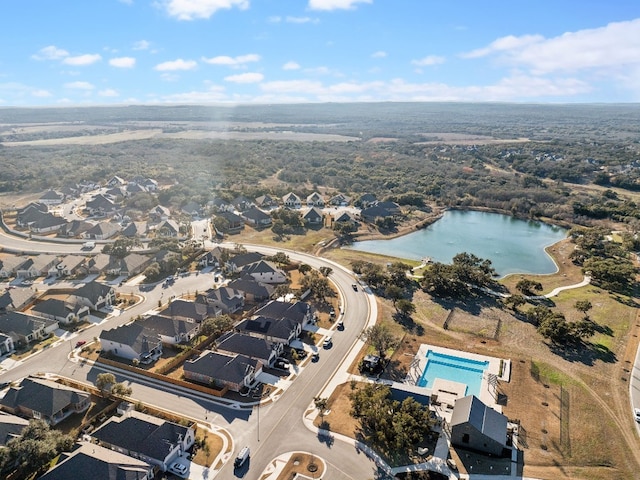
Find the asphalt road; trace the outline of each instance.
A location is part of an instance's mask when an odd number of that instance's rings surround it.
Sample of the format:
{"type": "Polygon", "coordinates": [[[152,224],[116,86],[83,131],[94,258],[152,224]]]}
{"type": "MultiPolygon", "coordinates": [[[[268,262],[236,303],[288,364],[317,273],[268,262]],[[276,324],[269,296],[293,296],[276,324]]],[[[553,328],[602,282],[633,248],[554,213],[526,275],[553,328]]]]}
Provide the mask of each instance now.
{"type": "MultiPolygon", "coordinates": [[[[315,268],[326,265],[334,269],[330,277],[342,293],[345,329],[334,334],[332,348],[321,351],[319,361],[308,364],[286,392],[277,401],[250,411],[234,409],[220,405],[217,401],[186,391],[178,391],[174,388],[160,388],[152,382],[116,372],[117,380],[127,382],[133,389],[132,398],[228,429],[234,440],[234,454],[247,444],[252,450],[249,471],[233,472],[232,457],[215,478],[230,479],[240,476],[249,479],[258,479],[266,466],[278,455],[292,451],[306,451],[323,458],[328,468],[325,478],[338,479],[358,479],[375,478],[376,465],[355,448],[331,437],[320,438],[304,426],[302,416],[313,404],[313,399],[331,377],[354,344],[368,319],[369,311],[368,295],[361,290],[355,293],[351,287],[354,280],[351,274],[343,268],[324,259],[309,255],[287,251],[291,259],[304,262],[315,268]]],[[[100,324],[93,325],[68,341],[44,350],[1,375],[1,381],[12,381],[37,372],[49,372],[92,384],[103,370],[97,366],[70,360],[69,355],[77,340],[92,341],[103,329],[110,329],[129,321],[134,317],[157,307],[159,301],[167,301],[168,297],[198,290],[203,291],[214,285],[212,273],[179,277],[173,285],[166,289],[159,285],[149,291],[139,292],[138,287],[118,286],[120,292],[138,292],[145,296],[145,301],[100,324]]],[[[36,241],[11,237],[0,230],[0,244],[19,250],[64,254],[78,251],[78,246],[36,241]]],[[[246,246],[250,249],[270,254],[283,250],[257,246],[246,246]]]]}

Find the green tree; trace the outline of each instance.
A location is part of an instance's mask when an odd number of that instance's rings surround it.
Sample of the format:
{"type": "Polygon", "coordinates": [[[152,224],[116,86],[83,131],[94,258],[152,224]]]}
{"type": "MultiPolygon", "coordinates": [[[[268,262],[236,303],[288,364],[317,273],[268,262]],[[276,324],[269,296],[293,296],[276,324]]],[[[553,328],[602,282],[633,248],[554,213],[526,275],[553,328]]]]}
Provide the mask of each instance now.
{"type": "Polygon", "coordinates": [[[326,398],[317,396],[315,397],[314,398],[314,403],[315,407],[318,411],[321,418],[322,419],[323,418],[328,405],[328,398],[326,398]]]}
{"type": "Polygon", "coordinates": [[[511,295],[507,297],[502,301],[506,305],[510,305],[514,312],[518,312],[519,307],[525,304],[527,302],[526,301],[523,295],[515,294],[516,295],[511,295]]]}
{"type": "Polygon", "coordinates": [[[389,284],[385,289],[384,296],[392,300],[395,306],[397,301],[403,298],[403,289],[395,284],[389,284]]]}
{"type": "Polygon", "coordinates": [[[217,337],[231,329],[235,323],[233,319],[227,315],[219,315],[217,316],[208,318],[203,321],[201,325],[201,333],[208,337],[213,335],[213,336],[217,337]]]}
{"type": "Polygon", "coordinates": [[[402,298],[395,303],[395,307],[398,312],[405,317],[415,313],[416,309],[414,303],[407,299],[402,298]]]}
{"type": "Polygon", "coordinates": [[[592,305],[590,301],[588,300],[577,300],[575,303],[574,308],[583,314],[585,318],[588,318],[588,312],[591,308],[592,310],[592,305]]]}
{"type": "Polygon", "coordinates": [[[310,265],[303,263],[298,266],[298,270],[301,274],[305,275],[312,270],[312,267],[310,265]]]}
{"type": "Polygon", "coordinates": [[[330,267],[326,266],[321,266],[319,269],[320,273],[325,277],[328,277],[333,271],[334,270],[330,267]]]}
{"type": "Polygon", "coordinates": [[[524,295],[529,296],[533,295],[534,290],[538,292],[542,291],[543,287],[541,283],[528,279],[520,279],[517,283],[515,288],[519,291],[524,295]]]}
{"type": "Polygon", "coordinates": [[[110,373],[101,373],[97,375],[95,383],[96,387],[101,391],[110,391],[112,386],[116,383],[116,379],[114,374],[110,373]]]}
{"type": "Polygon", "coordinates": [[[369,327],[362,332],[361,336],[365,341],[368,344],[375,348],[381,358],[385,358],[387,350],[398,344],[398,339],[389,329],[385,324],[376,324],[369,327]]]}

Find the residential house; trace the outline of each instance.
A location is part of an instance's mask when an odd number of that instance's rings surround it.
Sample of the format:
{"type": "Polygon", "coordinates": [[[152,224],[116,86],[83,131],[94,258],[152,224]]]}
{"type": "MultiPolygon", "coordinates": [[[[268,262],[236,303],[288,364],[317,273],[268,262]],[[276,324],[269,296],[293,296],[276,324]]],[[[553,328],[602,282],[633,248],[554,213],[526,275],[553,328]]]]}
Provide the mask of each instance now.
{"type": "Polygon", "coordinates": [[[94,281],[88,283],[77,289],[69,296],[70,300],[76,303],[89,306],[92,310],[96,311],[115,303],[116,296],[114,287],[94,281]]]}
{"type": "Polygon", "coordinates": [[[456,399],[450,423],[451,431],[451,441],[453,445],[493,455],[501,456],[507,442],[507,417],[489,407],[474,395],[471,395],[456,399]]]}
{"type": "Polygon", "coordinates": [[[330,199],[328,203],[333,206],[344,206],[348,205],[351,201],[351,197],[345,195],[341,193],[339,193],[330,198],[330,199]]]}
{"type": "Polygon", "coordinates": [[[220,268],[221,263],[220,261],[220,257],[219,248],[212,250],[207,252],[200,256],[197,261],[200,266],[204,268],[209,267],[220,268]]]}
{"type": "Polygon", "coordinates": [[[267,194],[268,195],[263,195],[256,198],[254,202],[255,205],[260,208],[268,209],[277,206],[277,201],[269,195],[267,194]]]}
{"type": "Polygon", "coordinates": [[[317,192],[313,192],[313,193],[307,196],[306,202],[307,206],[312,207],[317,207],[324,208],[325,204],[324,198],[317,192]]]}
{"type": "Polygon", "coordinates": [[[0,449],[6,447],[8,442],[13,439],[19,438],[25,427],[29,425],[29,420],[23,418],[18,416],[2,412],[0,412],[0,449]]]}
{"type": "Polygon", "coordinates": [[[171,269],[180,264],[181,257],[180,253],[165,249],[164,249],[159,251],[152,257],[152,261],[159,264],[162,270],[167,271],[171,269]]]}
{"type": "Polygon", "coordinates": [[[158,187],[158,183],[156,180],[146,177],[139,175],[134,176],[129,182],[135,184],[139,185],[143,187],[149,191],[156,191],[158,187]]]}
{"type": "Polygon", "coordinates": [[[301,200],[295,193],[291,192],[282,197],[282,202],[285,207],[293,209],[297,209],[301,208],[302,204],[301,200]]]}
{"type": "Polygon", "coordinates": [[[243,293],[246,302],[259,303],[266,301],[274,294],[275,287],[269,284],[256,281],[255,277],[251,275],[244,275],[237,279],[233,280],[227,284],[228,287],[239,291],[243,293]]]}
{"type": "Polygon", "coordinates": [[[39,199],[39,202],[48,206],[51,205],[57,205],[61,204],[64,200],[64,195],[60,193],[53,190],[49,190],[43,193],[39,199]]]}
{"type": "Polygon", "coordinates": [[[13,255],[8,255],[0,257],[0,278],[9,278],[15,276],[17,267],[25,261],[24,257],[20,257],[13,255]]]}
{"type": "Polygon", "coordinates": [[[219,310],[224,314],[229,314],[234,313],[240,310],[244,307],[244,295],[240,291],[227,287],[220,287],[222,288],[210,289],[203,294],[199,294],[195,302],[204,303],[219,310]]]}
{"type": "Polygon", "coordinates": [[[182,207],[182,212],[195,218],[201,216],[202,214],[202,207],[198,203],[191,201],[182,207]]]}
{"type": "Polygon", "coordinates": [[[10,335],[5,334],[0,332],[0,357],[6,355],[13,353],[15,350],[15,346],[13,340],[10,335]]]}
{"type": "Polygon", "coordinates": [[[131,222],[122,230],[121,234],[128,238],[142,238],[146,237],[148,230],[148,226],[147,222],[131,222]]]}
{"type": "Polygon", "coordinates": [[[48,213],[47,214],[43,214],[40,218],[30,223],[29,224],[29,230],[34,233],[40,234],[44,234],[54,232],[60,230],[67,222],[67,220],[61,217],[48,213]]]}
{"type": "Polygon", "coordinates": [[[274,300],[268,303],[256,311],[254,315],[261,315],[273,318],[289,318],[300,324],[303,329],[309,324],[315,323],[317,315],[315,309],[308,303],[301,301],[290,302],[274,300]]]}
{"type": "Polygon", "coordinates": [[[306,211],[306,212],[302,217],[304,222],[309,225],[318,225],[322,224],[323,220],[323,214],[321,210],[316,207],[312,207],[306,211]]]}
{"type": "Polygon", "coordinates": [[[273,343],[281,343],[286,346],[292,341],[300,336],[302,329],[301,324],[289,318],[273,318],[259,315],[251,318],[242,320],[234,327],[236,331],[243,334],[265,339],[273,343]]]}
{"type": "Polygon", "coordinates": [[[55,298],[49,298],[34,305],[30,311],[37,316],[54,320],[60,323],[69,324],[74,322],[81,321],[90,315],[90,310],[88,306],[68,303],[63,300],[55,298]]]}
{"type": "Polygon", "coordinates": [[[18,227],[25,228],[30,224],[44,217],[48,214],[48,206],[44,204],[36,202],[32,202],[23,208],[18,210],[16,214],[16,224],[18,227]]]}
{"type": "Polygon", "coordinates": [[[125,180],[118,176],[114,176],[109,180],[108,180],[106,184],[109,187],[124,186],[128,183],[125,180]]]}
{"type": "Polygon", "coordinates": [[[125,188],[127,195],[133,195],[141,193],[147,193],[147,189],[143,186],[136,183],[128,183],[125,188]]]}
{"type": "Polygon", "coordinates": [[[32,342],[44,339],[59,327],[58,321],[33,316],[22,312],[10,311],[0,315],[0,333],[10,336],[14,345],[27,345],[32,342]]]}
{"type": "Polygon", "coordinates": [[[28,418],[41,419],[54,426],[72,414],[81,413],[87,410],[91,405],[89,393],[63,385],[54,381],[40,378],[29,377],[23,379],[18,386],[11,386],[6,394],[0,401],[0,408],[10,413],[28,418]]]}
{"type": "Polygon", "coordinates": [[[177,458],[191,448],[195,440],[195,428],[193,423],[187,426],[165,420],[133,410],[123,417],[113,416],[101,426],[91,433],[91,437],[100,445],[141,460],[158,467],[161,471],[166,471],[177,458]]]}
{"type": "Polygon", "coordinates": [[[73,276],[79,273],[87,260],[86,257],[79,255],[67,255],[62,257],[54,268],[50,269],[48,273],[50,277],[51,276],[63,277],[64,276],[73,276]]]}
{"type": "Polygon", "coordinates": [[[246,265],[242,269],[242,273],[250,275],[254,277],[259,282],[271,284],[280,284],[287,281],[287,277],[284,271],[283,271],[270,262],[261,259],[260,261],[246,265]]]}
{"type": "Polygon", "coordinates": [[[16,210],[16,215],[18,218],[32,211],[38,211],[42,213],[48,212],[48,205],[38,202],[31,202],[24,207],[16,210]]]}
{"type": "Polygon", "coordinates": [[[11,311],[16,311],[24,309],[35,297],[36,293],[30,288],[11,288],[0,292],[0,313],[5,313],[11,311]]]}
{"type": "Polygon", "coordinates": [[[105,270],[108,275],[120,276],[124,276],[128,277],[136,275],[144,271],[151,263],[152,259],[146,256],[135,253],[129,253],[126,257],[122,258],[111,256],[110,261],[105,270]]]}
{"type": "Polygon", "coordinates": [[[81,271],[83,270],[90,274],[103,274],[110,261],[110,256],[106,254],[100,253],[90,257],[85,263],[83,267],[81,267],[81,271]]]}
{"type": "Polygon", "coordinates": [[[190,321],[201,322],[208,318],[217,316],[222,314],[222,310],[211,304],[201,302],[184,300],[182,299],[173,299],[165,309],[160,312],[161,315],[175,319],[190,321]]]}
{"type": "Polygon", "coordinates": [[[123,186],[115,186],[105,191],[104,193],[110,197],[116,199],[121,200],[129,195],[128,194],[127,188],[123,186]]]}
{"type": "Polygon", "coordinates": [[[243,212],[254,206],[253,202],[249,199],[241,195],[231,200],[231,205],[239,212],[243,212]]]}
{"type": "Polygon", "coordinates": [[[255,382],[256,377],[262,372],[263,363],[259,360],[250,358],[241,354],[232,355],[209,351],[204,351],[199,357],[186,361],[183,366],[184,377],[189,380],[206,385],[214,386],[220,388],[225,388],[237,392],[245,388],[250,388],[255,382]]]}
{"type": "Polygon", "coordinates": [[[379,203],[376,203],[360,211],[360,215],[363,220],[374,223],[378,218],[386,218],[398,216],[401,212],[399,206],[393,202],[383,202],[379,203]]]}
{"type": "Polygon", "coordinates": [[[88,230],[82,235],[84,239],[101,240],[105,240],[110,238],[116,235],[121,231],[121,227],[118,223],[114,222],[100,222],[88,230]]]}
{"type": "Polygon", "coordinates": [[[39,254],[41,255],[31,256],[26,258],[23,263],[16,267],[16,276],[19,278],[35,278],[40,276],[49,274],[50,269],[55,268],[59,261],[57,255],[39,254]]]}
{"type": "Polygon", "coordinates": [[[159,223],[170,218],[171,214],[168,208],[161,205],[157,205],[151,209],[148,213],[150,220],[155,223],[159,223]]]}
{"type": "Polygon", "coordinates": [[[173,220],[169,219],[161,222],[156,228],[156,235],[166,237],[178,237],[180,233],[180,228],[177,222],[173,220]]]}
{"type": "Polygon", "coordinates": [[[94,227],[94,224],[83,220],[73,220],[61,226],[61,227],[58,231],[58,236],[68,238],[79,237],[89,230],[94,227]]]}
{"type": "Polygon", "coordinates": [[[374,194],[366,193],[359,197],[356,203],[360,208],[364,209],[370,206],[376,202],[377,200],[376,196],[374,194]]]}
{"type": "Polygon", "coordinates": [[[63,453],[54,466],[38,479],[41,480],[94,480],[98,479],[113,480],[152,480],[154,476],[154,467],[146,462],[90,442],[79,442],[73,451],[63,453]]]}
{"type": "Polygon", "coordinates": [[[162,354],[162,341],[159,335],[155,331],[148,329],[141,323],[136,321],[108,330],[103,330],[100,334],[99,338],[101,346],[102,352],[109,352],[121,358],[146,364],[156,361],[162,354]]]}
{"type": "Polygon", "coordinates": [[[151,331],[158,335],[163,344],[175,344],[187,342],[196,336],[200,329],[200,323],[193,320],[188,320],[168,317],[161,315],[150,315],[135,322],[141,324],[146,331],[151,331]]]}
{"type": "Polygon", "coordinates": [[[254,206],[241,213],[241,217],[243,218],[246,223],[257,228],[263,228],[268,226],[272,224],[272,220],[270,216],[261,210],[254,206]]]}
{"type": "Polygon", "coordinates": [[[346,211],[341,211],[343,212],[338,212],[333,215],[333,222],[336,223],[345,223],[351,225],[356,225],[357,221],[356,220],[350,213],[346,211]]]}
{"type": "Polygon", "coordinates": [[[109,213],[115,212],[118,208],[111,198],[101,194],[98,194],[90,200],[86,202],[86,208],[90,216],[103,216],[109,213]]]}
{"type": "Polygon", "coordinates": [[[228,332],[216,340],[216,352],[222,352],[245,355],[250,358],[259,360],[265,365],[272,366],[277,358],[283,353],[283,344],[278,342],[273,343],[263,338],[245,335],[235,332],[228,332]]]}
{"type": "Polygon", "coordinates": [[[244,221],[242,217],[232,212],[226,211],[221,211],[216,214],[213,223],[216,230],[220,230],[219,225],[222,223],[228,223],[227,232],[232,233],[240,231],[244,228],[244,221]],[[224,219],[224,221],[216,223],[216,218],[224,219]]]}
{"type": "Polygon", "coordinates": [[[212,211],[217,212],[223,212],[225,211],[230,212],[233,210],[233,206],[229,203],[220,198],[215,198],[207,203],[207,206],[211,208],[212,211]]]}
{"type": "Polygon", "coordinates": [[[259,261],[263,259],[265,256],[257,252],[249,252],[245,253],[239,254],[233,256],[229,258],[225,264],[225,268],[231,272],[235,273],[241,270],[245,266],[259,261]]]}

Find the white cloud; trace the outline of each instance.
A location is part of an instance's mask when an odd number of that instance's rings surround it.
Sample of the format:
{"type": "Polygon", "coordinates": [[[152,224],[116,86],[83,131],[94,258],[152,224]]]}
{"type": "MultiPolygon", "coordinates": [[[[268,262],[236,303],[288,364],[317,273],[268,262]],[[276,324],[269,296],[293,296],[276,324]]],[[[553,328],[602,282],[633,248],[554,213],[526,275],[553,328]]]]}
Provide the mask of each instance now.
{"type": "Polygon", "coordinates": [[[247,63],[259,61],[261,59],[260,55],[256,54],[248,54],[234,57],[226,56],[219,56],[208,58],[203,57],[201,60],[209,64],[218,65],[232,66],[233,67],[242,65],[247,63]]]}
{"type": "Polygon", "coordinates": [[[77,82],[72,82],[66,83],[63,85],[67,88],[79,90],[92,90],[95,88],[94,85],[88,82],[82,81],[75,81],[77,82]]]}
{"type": "Polygon", "coordinates": [[[116,90],[112,89],[105,89],[100,91],[99,90],[98,95],[101,97],[117,97],[120,95],[119,94],[116,90]]]}
{"type": "Polygon", "coordinates": [[[312,23],[319,23],[319,19],[315,18],[307,17],[303,17],[287,16],[285,20],[286,22],[291,23],[297,24],[312,23]]]}
{"type": "Polygon", "coordinates": [[[136,60],[135,58],[131,57],[117,57],[119,58],[114,58],[109,60],[109,64],[114,67],[119,68],[131,68],[135,66],[136,60]]]}
{"type": "Polygon", "coordinates": [[[475,58],[498,53],[500,60],[506,63],[527,68],[536,75],[558,72],[572,72],[588,69],[598,69],[603,70],[618,69],[622,72],[634,66],[640,66],[640,18],[629,21],[611,23],[603,27],[572,32],[568,32],[554,38],[546,39],[539,35],[530,35],[519,37],[508,36],[497,39],[488,46],[462,55],[467,58],[475,58]]]}
{"type": "Polygon", "coordinates": [[[351,9],[355,8],[355,5],[359,3],[364,3],[368,4],[372,3],[372,0],[309,0],[309,8],[313,10],[324,10],[347,9],[351,9]]]}
{"type": "Polygon", "coordinates": [[[418,66],[431,66],[444,63],[446,59],[442,56],[430,55],[417,60],[412,60],[411,64],[418,66]]]}
{"type": "Polygon", "coordinates": [[[47,98],[52,96],[52,93],[46,90],[40,89],[36,89],[31,92],[31,95],[35,97],[42,98],[47,98]]]}
{"type": "Polygon", "coordinates": [[[197,103],[204,103],[219,102],[227,100],[226,94],[224,92],[224,86],[213,85],[204,91],[192,91],[173,94],[162,97],[162,102],[177,103],[188,103],[192,104],[197,103]]]}
{"type": "Polygon", "coordinates": [[[282,17],[280,16],[272,16],[268,17],[267,21],[271,23],[279,23],[282,21],[282,17]]]}
{"type": "Polygon", "coordinates": [[[297,70],[301,68],[301,67],[297,62],[293,61],[287,61],[282,67],[283,70],[297,70]]]}
{"type": "Polygon", "coordinates": [[[84,66],[94,64],[102,59],[101,55],[97,54],[85,54],[77,56],[70,57],[66,57],[63,59],[63,63],[68,65],[77,66],[84,66]]]}
{"type": "Polygon", "coordinates": [[[180,20],[208,19],[219,10],[224,9],[230,9],[236,7],[242,10],[249,8],[249,0],[165,0],[162,4],[166,11],[171,17],[175,17],[180,20]]]}
{"type": "Polygon", "coordinates": [[[58,48],[52,45],[43,48],[39,50],[37,54],[32,55],[32,58],[38,60],[58,60],[66,57],[70,54],[66,50],[58,48]]]}
{"type": "Polygon", "coordinates": [[[260,82],[264,79],[264,75],[260,73],[252,72],[247,72],[249,73],[244,73],[225,77],[224,80],[230,82],[246,84],[249,83],[256,83],[260,82]]]}
{"type": "Polygon", "coordinates": [[[133,45],[133,49],[136,50],[145,50],[149,49],[151,44],[149,41],[145,40],[138,40],[140,41],[136,41],[133,45]]]}
{"type": "Polygon", "coordinates": [[[383,51],[377,51],[372,54],[371,53],[371,58],[383,58],[387,57],[387,52],[383,51]]]}
{"type": "Polygon", "coordinates": [[[179,70],[182,71],[191,70],[197,67],[197,62],[192,60],[176,59],[178,60],[164,62],[159,64],[154,67],[155,70],[160,71],[175,71],[179,70]]]}

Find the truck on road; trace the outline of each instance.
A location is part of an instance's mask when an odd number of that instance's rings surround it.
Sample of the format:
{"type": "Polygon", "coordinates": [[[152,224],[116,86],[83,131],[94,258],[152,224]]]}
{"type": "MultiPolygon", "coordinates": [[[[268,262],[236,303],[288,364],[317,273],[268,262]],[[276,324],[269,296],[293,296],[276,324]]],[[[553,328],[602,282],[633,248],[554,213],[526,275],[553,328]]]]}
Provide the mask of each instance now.
{"type": "Polygon", "coordinates": [[[95,241],[88,241],[83,243],[82,248],[84,250],[90,250],[94,248],[95,248],[96,244],[95,241]]]}
{"type": "Polygon", "coordinates": [[[234,461],[234,467],[236,468],[240,468],[247,460],[250,456],[250,450],[248,446],[244,446],[238,454],[234,461]]]}

